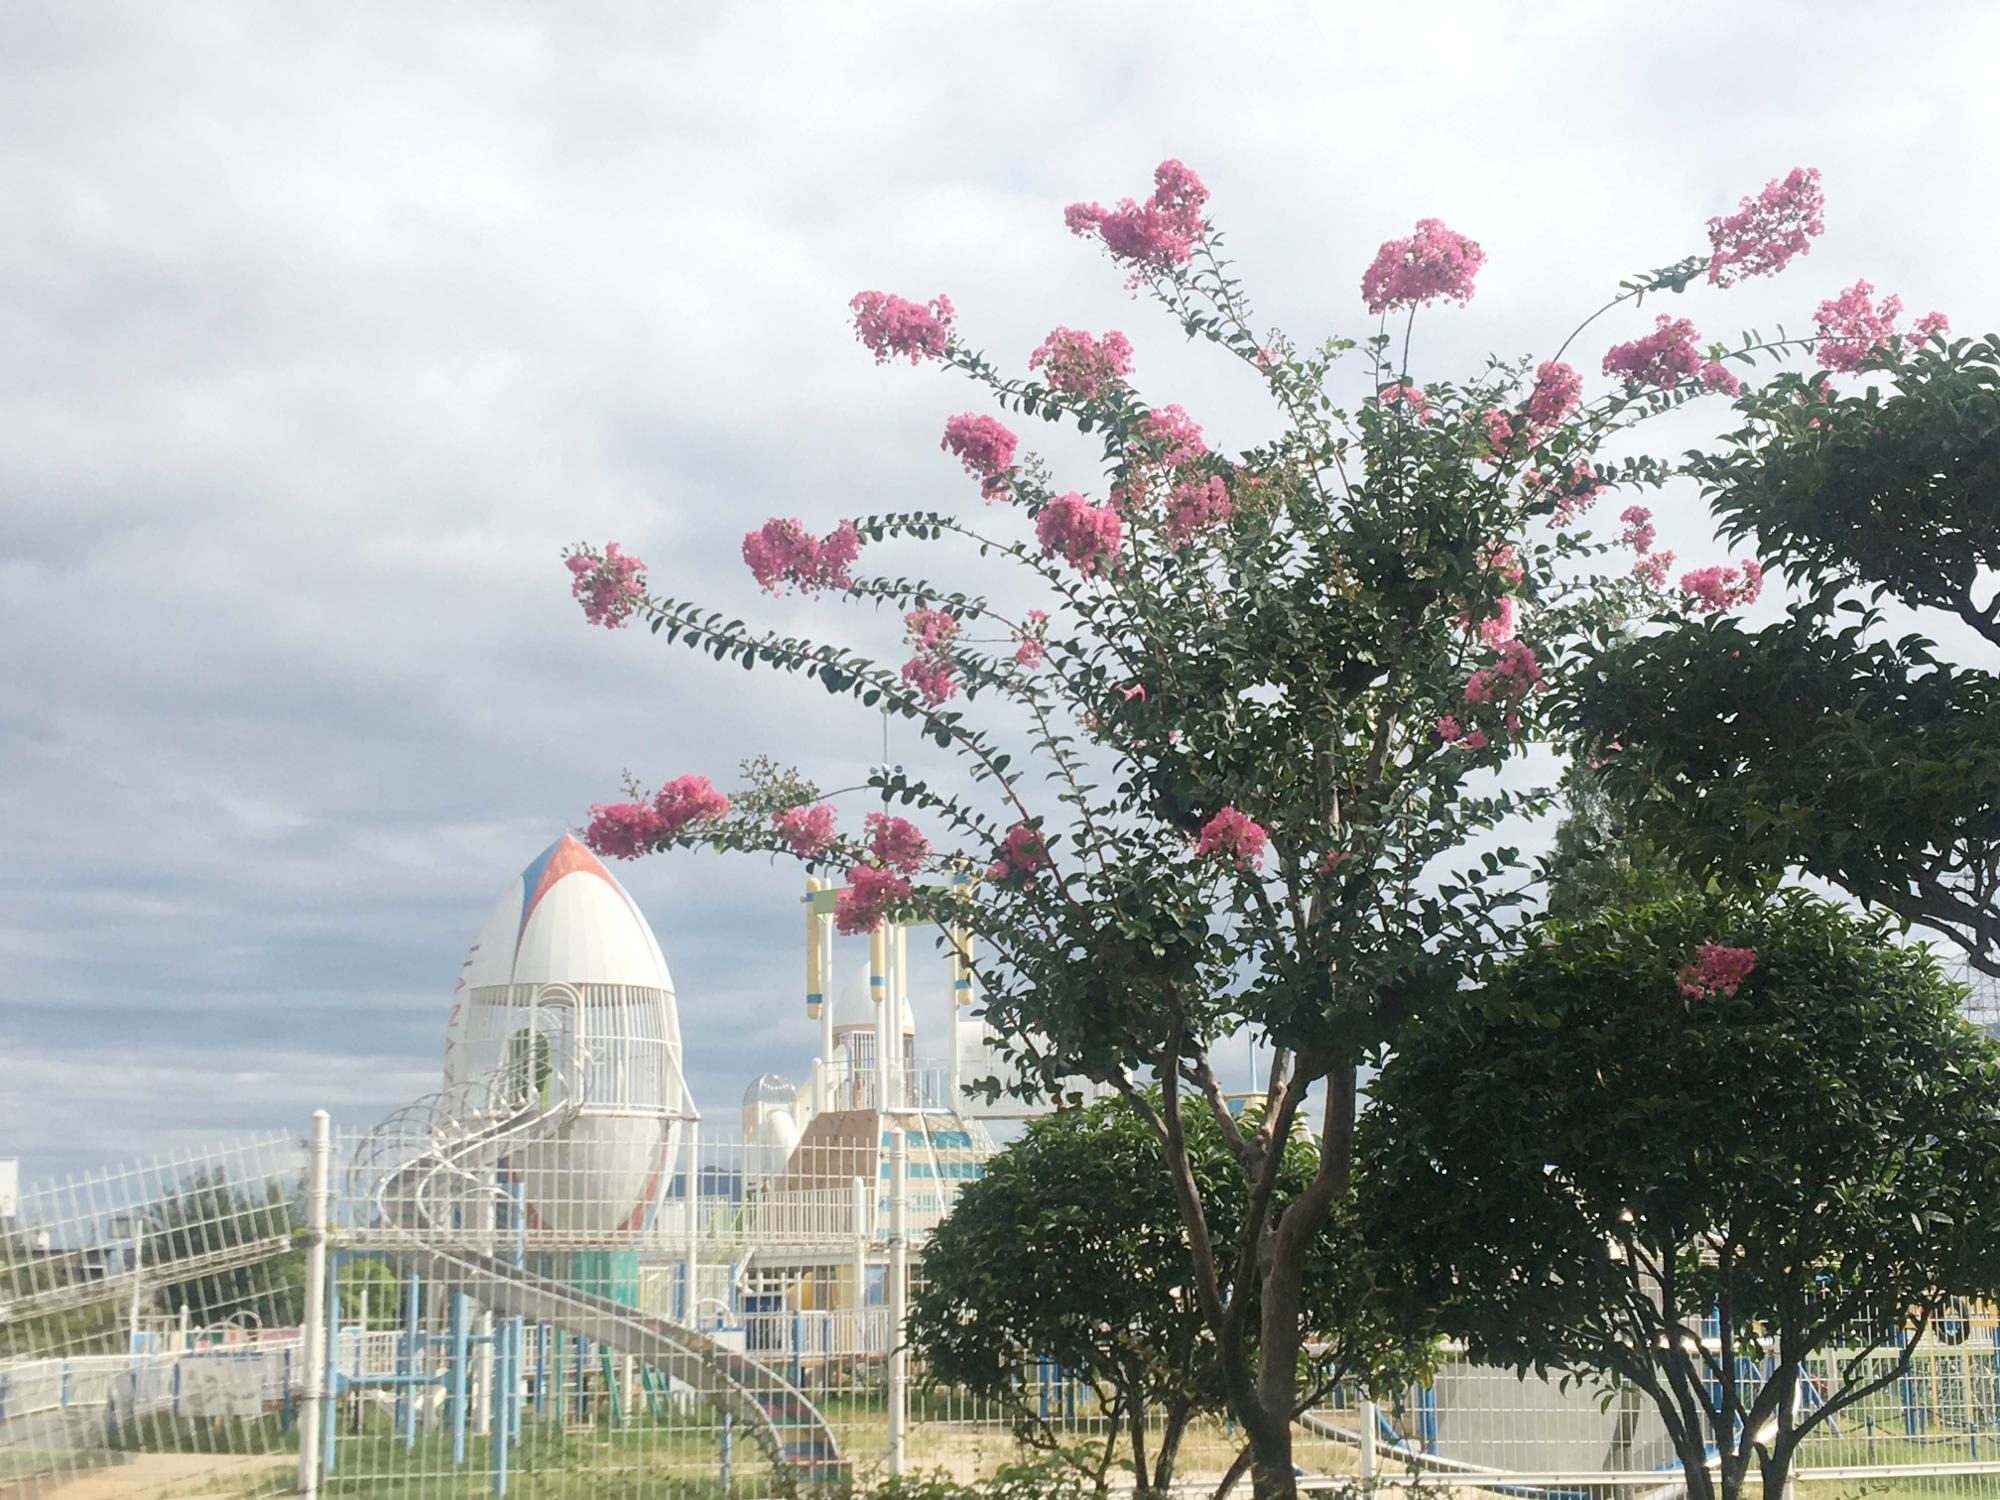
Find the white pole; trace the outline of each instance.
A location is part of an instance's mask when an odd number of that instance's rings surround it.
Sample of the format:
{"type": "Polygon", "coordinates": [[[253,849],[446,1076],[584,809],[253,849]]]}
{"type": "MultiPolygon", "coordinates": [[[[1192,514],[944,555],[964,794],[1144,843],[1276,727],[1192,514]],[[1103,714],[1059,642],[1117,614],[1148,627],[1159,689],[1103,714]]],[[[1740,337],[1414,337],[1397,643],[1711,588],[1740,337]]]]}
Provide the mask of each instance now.
{"type": "Polygon", "coordinates": [[[1376,1473],[1376,1453],[1378,1408],[1370,1396],[1359,1403],[1358,1416],[1360,1427],[1358,1438],[1358,1477],[1364,1486],[1372,1484],[1376,1473]]]}
{"type": "Polygon", "coordinates": [[[820,1069],[816,1113],[833,1109],[831,1066],[834,1054],[833,1024],[835,996],[833,992],[834,972],[832,948],[833,934],[832,916],[828,915],[817,919],[821,923],[819,953],[821,969],[820,980],[823,999],[819,1020],[820,1069]]]}
{"type": "Polygon", "coordinates": [[[699,1121],[688,1121],[687,1126],[685,1189],[685,1214],[687,1237],[684,1262],[684,1310],[686,1327],[698,1327],[699,1221],[699,1177],[700,1167],[699,1144],[699,1121]]]}
{"type": "Polygon", "coordinates": [[[853,1353],[868,1353],[870,1344],[867,1334],[868,1319],[866,1310],[867,1266],[869,1243],[872,1233],[872,1207],[869,1183],[859,1175],[853,1179],[854,1237],[854,1292],[852,1305],[853,1353]]]}
{"type": "Polygon", "coordinates": [[[145,1220],[142,1212],[135,1207],[128,1216],[132,1237],[132,1285],[128,1314],[128,1355],[136,1355],[139,1351],[139,1342],[143,1279],[143,1253],[145,1229],[145,1220]]]}
{"type": "Polygon", "coordinates": [[[891,1165],[891,1211],[888,1279],[889,1325],[890,1345],[887,1368],[888,1428],[887,1472],[894,1478],[905,1473],[906,1457],[905,1448],[907,1417],[907,1352],[905,1347],[907,1303],[907,1137],[901,1129],[890,1133],[891,1165]]]}
{"type": "Polygon", "coordinates": [[[297,1491],[310,1500],[317,1496],[321,1466],[320,1447],[325,1399],[324,1374],[326,1341],[325,1292],[327,1268],[327,1227],[329,1199],[330,1118],[326,1110],[315,1111],[310,1132],[308,1187],[306,1207],[308,1252],[301,1351],[303,1361],[301,1405],[298,1422],[299,1444],[297,1491]]]}

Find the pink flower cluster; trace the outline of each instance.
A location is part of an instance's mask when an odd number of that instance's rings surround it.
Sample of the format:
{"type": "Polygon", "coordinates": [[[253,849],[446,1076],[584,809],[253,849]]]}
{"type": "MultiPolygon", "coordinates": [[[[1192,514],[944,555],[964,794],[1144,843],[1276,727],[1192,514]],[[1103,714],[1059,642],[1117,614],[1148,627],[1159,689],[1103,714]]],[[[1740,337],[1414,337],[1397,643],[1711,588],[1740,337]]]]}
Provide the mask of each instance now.
{"type": "Polygon", "coordinates": [[[959,631],[959,619],[947,610],[919,608],[905,614],[906,638],[917,652],[901,668],[901,679],[916,690],[928,705],[935,706],[955,695],[958,689],[950,648],[959,631]]]}
{"type": "Polygon", "coordinates": [[[1475,725],[1468,732],[1456,716],[1447,714],[1436,719],[1436,730],[1440,740],[1470,750],[1483,749],[1489,742],[1483,731],[1475,725]]]}
{"type": "Polygon", "coordinates": [[[1663,589],[1677,554],[1670,550],[1644,554],[1633,564],[1633,575],[1653,589],[1663,589]]]}
{"type": "Polygon", "coordinates": [[[1014,433],[992,416],[965,413],[948,418],[941,447],[959,458],[967,472],[979,479],[982,497],[989,502],[1006,495],[1015,472],[1013,462],[1017,439],[1014,433]]]}
{"type": "Polygon", "coordinates": [[[1536,429],[1543,431],[1553,428],[1572,412],[1579,402],[1582,386],[1581,376],[1565,362],[1544,361],[1538,367],[1534,384],[1526,404],[1526,416],[1536,429]]]}
{"type": "Polygon", "coordinates": [[[1631,547],[1635,553],[1642,556],[1650,552],[1657,534],[1652,522],[1652,513],[1648,507],[1636,504],[1627,507],[1620,515],[1620,520],[1625,524],[1618,540],[1623,544],[1631,547]]]}
{"type": "Polygon", "coordinates": [[[1689,607],[1702,614],[1711,614],[1756,601],[1761,592],[1764,571],[1756,560],[1745,559],[1738,568],[1716,565],[1685,572],[1679,580],[1680,590],[1689,607]]]}
{"type": "Polygon", "coordinates": [[[1486,461],[1498,464],[1508,460],[1516,435],[1512,414],[1495,407],[1488,407],[1482,415],[1488,452],[1486,461]]]}
{"type": "Polygon", "coordinates": [[[1574,461],[1566,474],[1545,474],[1538,470],[1528,470],[1523,477],[1524,486],[1531,498],[1540,499],[1553,496],[1552,525],[1559,528],[1567,526],[1589,509],[1608,486],[1588,461],[1579,459],[1574,461]]]}
{"type": "Polygon", "coordinates": [[[619,542],[609,542],[601,553],[582,543],[564,553],[566,567],[572,574],[572,596],[582,602],[586,621],[607,628],[624,628],[642,597],[645,583],[644,562],[637,557],[621,553],[619,542]]]}
{"type": "Polygon", "coordinates": [[[592,805],[591,819],[585,831],[585,844],[601,856],[634,859],[680,833],[693,822],[718,820],[729,812],[729,798],[714,789],[706,777],[689,773],[667,782],[649,802],[592,805]]]}
{"type": "Polygon", "coordinates": [[[1510,595],[1501,595],[1497,602],[1494,614],[1480,621],[1477,626],[1477,634],[1486,645],[1497,648],[1502,644],[1513,639],[1516,625],[1516,600],[1510,595]]]}
{"type": "Polygon", "coordinates": [[[1384,241],[1361,279],[1361,290],[1369,311],[1378,314],[1399,308],[1411,308],[1443,298],[1464,304],[1472,296],[1474,276],[1485,258],[1482,248],[1468,237],[1451,230],[1436,218],[1420,219],[1412,237],[1384,241]]]}
{"type": "Polygon", "coordinates": [[[861,548],[861,539],[852,521],[844,520],[824,538],[814,538],[797,519],[771,518],[761,529],[745,534],[741,554],[762,588],[776,596],[787,584],[807,593],[833,588],[846,588],[852,584],[851,567],[861,548]]]}
{"type": "Polygon", "coordinates": [[[1155,168],[1153,194],[1142,204],[1125,197],[1110,211],[1095,203],[1074,202],[1065,211],[1065,222],[1072,233],[1082,236],[1096,233],[1113,256],[1140,269],[1166,270],[1186,262],[1207,231],[1200,213],[1209,193],[1194,172],[1171,158],[1155,168]]]}
{"type": "Polygon", "coordinates": [[[1122,522],[1116,510],[1109,506],[1092,506],[1078,492],[1068,492],[1052,500],[1036,518],[1036,533],[1044,556],[1059,554],[1086,577],[1111,564],[1116,557],[1122,540],[1122,522]]]}
{"type": "Polygon", "coordinates": [[[1226,482],[1218,475],[1211,475],[1205,480],[1186,480],[1176,485],[1168,495],[1165,507],[1165,531],[1170,546],[1180,548],[1192,541],[1199,533],[1228,521],[1233,510],[1226,482]]]}
{"type": "Polygon", "coordinates": [[[1031,354],[1028,362],[1030,370],[1042,370],[1051,389],[1085,401],[1096,397],[1104,387],[1131,373],[1132,346],[1122,331],[1110,330],[1099,340],[1086,331],[1057,326],[1031,354]]]}
{"type": "Polygon", "coordinates": [[[1692,1000],[1733,996],[1756,967],[1757,955],[1755,949],[1703,943],[1697,947],[1695,961],[1676,972],[1676,983],[1680,994],[1692,1000]]]}
{"type": "Polygon", "coordinates": [[[940,358],[946,351],[955,309],[943,293],[927,304],[879,291],[862,291],[849,301],[858,337],[880,363],[905,355],[913,365],[927,358],[940,358]]]}
{"type": "Polygon", "coordinates": [[[1040,665],[1046,654],[1046,629],[1048,617],[1047,612],[1037,609],[1031,609],[1026,612],[1025,621],[1013,659],[1020,665],[1031,670],[1040,665]]]}
{"type": "Polygon", "coordinates": [[[1516,638],[1498,644],[1494,666],[1475,670],[1467,682],[1463,694],[1464,703],[1470,706],[1517,703],[1541,686],[1544,674],[1531,646],[1516,638]]]}
{"type": "Polygon", "coordinates": [[[1221,809],[1203,825],[1197,840],[1196,851],[1197,855],[1217,855],[1231,859],[1242,868],[1252,868],[1260,864],[1268,841],[1267,832],[1247,815],[1231,805],[1221,809]]]}
{"type": "Polygon", "coordinates": [[[811,858],[823,853],[833,842],[836,835],[834,808],[827,804],[793,806],[772,814],[771,824],[786,841],[794,854],[803,858],[811,858]]]}
{"type": "Polygon", "coordinates": [[[1742,388],[1741,381],[1728,368],[1718,361],[1712,361],[1703,365],[1699,373],[1702,384],[1708,390],[1733,397],[1739,395],[1742,388]]]}
{"type": "Polygon", "coordinates": [[[1424,387],[1406,382],[1396,382],[1383,386],[1378,393],[1378,400],[1383,407],[1401,405],[1405,407],[1414,421],[1419,424],[1427,423],[1431,413],[1431,407],[1424,387]]]}
{"type": "Polygon", "coordinates": [[[1770,180],[1756,198],[1744,197],[1736,214],[1709,219],[1708,227],[1712,250],[1707,279],[1713,284],[1725,287],[1744,277],[1778,273],[1796,257],[1810,252],[1810,239],[1824,232],[1824,199],[1818,169],[1798,167],[1782,178],[1770,180]]]}
{"type": "Polygon", "coordinates": [[[1620,375],[1629,387],[1648,385],[1665,390],[1699,373],[1703,362],[1696,347],[1697,333],[1690,321],[1659,314],[1654,332],[1640,339],[1614,346],[1603,356],[1602,373],[1620,375]]]}
{"type": "Polygon", "coordinates": [[[1137,428],[1147,450],[1143,457],[1163,465],[1176,467],[1204,456],[1209,452],[1200,428],[1179,405],[1169,404],[1148,411],[1138,421],[1137,428]]]}
{"type": "MultiPolygon", "coordinates": [[[[1827,368],[1852,372],[1871,359],[1894,358],[1890,340],[1896,336],[1895,321],[1902,311],[1901,297],[1889,294],[1877,305],[1871,303],[1873,287],[1863,278],[1834,298],[1821,302],[1815,314],[1821,341],[1816,354],[1827,368]]],[[[1949,322],[1943,313],[1934,311],[1918,319],[1904,339],[1906,344],[1918,344],[1949,330],[1949,322]]]]}
{"type": "Polygon", "coordinates": [[[1526,574],[1524,565],[1520,562],[1514,544],[1504,543],[1483,551],[1480,557],[1481,568],[1499,575],[1509,586],[1518,586],[1526,574]]]}
{"type": "Polygon", "coordinates": [[[1018,876],[1031,878],[1035,871],[1049,866],[1051,862],[1041,831],[1025,822],[1017,822],[1008,829],[986,874],[989,880],[999,881],[1018,876]]]}
{"type": "Polygon", "coordinates": [[[931,851],[928,842],[912,822],[899,816],[885,813],[869,813],[864,820],[864,834],[875,864],[905,875],[914,874],[931,851]]]}
{"type": "Polygon", "coordinates": [[[888,908],[911,895],[911,884],[902,874],[868,865],[856,865],[847,871],[847,886],[836,895],[834,917],[836,929],[844,935],[859,935],[871,932],[879,925],[888,908]]]}

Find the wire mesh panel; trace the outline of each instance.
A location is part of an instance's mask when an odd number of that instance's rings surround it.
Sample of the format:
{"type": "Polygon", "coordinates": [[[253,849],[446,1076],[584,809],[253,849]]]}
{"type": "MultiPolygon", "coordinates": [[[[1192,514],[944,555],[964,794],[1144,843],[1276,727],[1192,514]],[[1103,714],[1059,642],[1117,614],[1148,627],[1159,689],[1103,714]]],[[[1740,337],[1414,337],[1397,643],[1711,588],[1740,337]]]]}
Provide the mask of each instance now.
{"type": "Polygon", "coordinates": [[[0,1238],[0,1488],[54,1494],[86,1474],[98,1474],[96,1494],[174,1493],[224,1480],[238,1494],[281,1493],[291,1489],[305,1255],[301,1247],[303,1153],[293,1138],[267,1135],[195,1155],[28,1188],[0,1238]]]}

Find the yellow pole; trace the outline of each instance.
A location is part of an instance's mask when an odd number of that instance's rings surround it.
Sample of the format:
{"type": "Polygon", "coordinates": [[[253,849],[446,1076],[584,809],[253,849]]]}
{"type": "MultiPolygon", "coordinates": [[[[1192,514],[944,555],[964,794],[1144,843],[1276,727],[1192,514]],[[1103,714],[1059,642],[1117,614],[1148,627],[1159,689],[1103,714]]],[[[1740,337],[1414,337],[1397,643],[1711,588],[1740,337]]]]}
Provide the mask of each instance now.
{"type": "Polygon", "coordinates": [[[818,1019],[824,999],[822,983],[821,921],[814,907],[813,896],[824,887],[818,877],[808,877],[806,883],[805,911],[806,927],[805,989],[807,1014],[810,1019],[818,1019]]]}

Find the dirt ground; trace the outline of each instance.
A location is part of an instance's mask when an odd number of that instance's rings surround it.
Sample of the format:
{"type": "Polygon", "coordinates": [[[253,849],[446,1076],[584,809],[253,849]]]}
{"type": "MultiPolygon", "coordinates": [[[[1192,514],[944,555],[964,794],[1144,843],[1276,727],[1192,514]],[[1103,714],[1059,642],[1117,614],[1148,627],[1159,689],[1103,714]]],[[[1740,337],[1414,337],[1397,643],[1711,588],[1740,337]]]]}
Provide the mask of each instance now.
{"type": "Polygon", "coordinates": [[[194,1454],[139,1454],[124,1462],[72,1475],[11,1483],[0,1482],[0,1500],[190,1500],[222,1494],[240,1494],[266,1488],[277,1492],[291,1488],[292,1463],[266,1455],[194,1454]],[[268,1487],[255,1482],[269,1475],[268,1487]]]}

